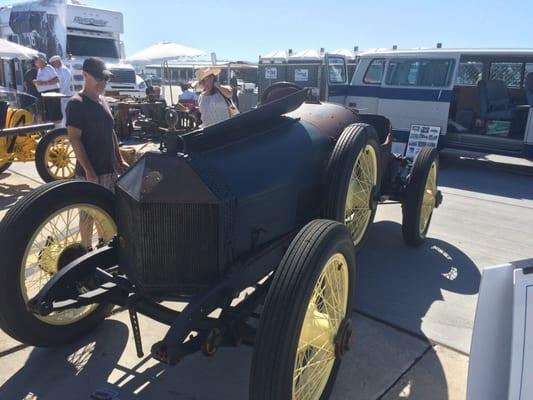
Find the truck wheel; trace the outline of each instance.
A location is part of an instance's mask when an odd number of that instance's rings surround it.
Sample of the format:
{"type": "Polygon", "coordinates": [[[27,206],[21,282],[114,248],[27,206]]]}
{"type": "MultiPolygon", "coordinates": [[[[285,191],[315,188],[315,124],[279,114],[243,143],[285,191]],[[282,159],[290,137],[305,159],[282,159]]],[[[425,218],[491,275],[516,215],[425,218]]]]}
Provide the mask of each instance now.
{"type": "Polygon", "coordinates": [[[51,182],[57,180],[72,179],[75,175],[75,167],[76,159],[73,148],[70,143],[66,128],[59,128],[51,131],[44,135],[40,140],[37,146],[36,155],[36,168],[41,178],[46,182],[51,182]]]}
{"type": "Polygon", "coordinates": [[[402,205],[402,230],[405,243],[411,246],[418,246],[424,241],[429,227],[433,211],[437,205],[438,197],[438,191],[437,187],[439,162],[438,157],[438,151],[431,147],[423,147],[416,157],[409,177],[402,205]]]}
{"type": "Polygon", "coordinates": [[[314,220],[305,226],[294,239],[275,272],[272,283],[266,298],[261,317],[253,355],[250,382],[250,400],[264,400],[307,399],[312,400],[327,399],[331,390],[343,356],[349,348],[351,332],[351,307],[355,281],[355,254],[350,234],[345,226],[337,222],[328,220],[314,220]]]}
{"type": "Polygon", "coordinates": [[[374,128],[369,124],[356,123],[345,128],[336,144],[328,162],[325,180],[325,195],[322,208],[322,217],[342,222],[348,226],[356,251],[362,247],[366,238],[369,225],[372,223],[376,210],[380,184],[380,168],[378,136],[374,128]]]}
{"type": "Polygon", "coordinates": [[[116,233],[116,225],[114,221],[114,196],[110,191],[95,184],[75,181],[62,181],[42,185],[18,202],[6,215],[0,225],[0,241],[4,244],[0,269],[0,328],[13,338],[28,345],[47,347],[61,345],[76,339],[92,328],[108,315],[112,306],[105,304],[100,305],[96,304],[53,313],[45,317],[35,315],[28,311],[26,305],[61,268],[90,250],[110,241],[116,233]],[[80,231],[80,219],[84,220],[84,236],[80,231]]]}

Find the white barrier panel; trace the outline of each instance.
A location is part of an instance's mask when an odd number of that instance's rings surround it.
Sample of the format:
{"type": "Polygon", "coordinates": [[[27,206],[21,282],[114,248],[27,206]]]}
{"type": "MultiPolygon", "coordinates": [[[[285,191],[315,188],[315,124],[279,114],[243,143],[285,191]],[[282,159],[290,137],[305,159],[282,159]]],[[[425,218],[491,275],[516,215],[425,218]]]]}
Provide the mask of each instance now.
{"type": "Polygon", "coordinates": [[[481,281],[471,346],[467,392],[467,400],[520,400],[533,399],[533,259],[486,268],[483,272],[481,281]]]}

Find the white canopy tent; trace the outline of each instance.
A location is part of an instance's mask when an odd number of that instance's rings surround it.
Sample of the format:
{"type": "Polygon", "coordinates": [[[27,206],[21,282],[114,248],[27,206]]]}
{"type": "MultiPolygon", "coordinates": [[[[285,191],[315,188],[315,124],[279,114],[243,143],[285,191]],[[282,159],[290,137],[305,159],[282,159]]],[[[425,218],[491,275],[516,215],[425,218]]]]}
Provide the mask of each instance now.
{"type": "Polygon", "coordinates": [[[260,61],[260,63],[283,63],[287,61],[288,54],[287,51],[279,50],[277,50],[261,56],[259,57],[260,61]]]}
{"type": "Polygon", "coordinates": [[[359,52],[356,52],[352,50],[346,49],[337,49],[329,53],[329,54],[340,55],[345,56],[347,59],[352,60],[356,58],[357,54],[359,54],[359,52]]]}
{"type": "Polygon", "coordinates": [[[324,54],[319,51],[314,49],[304,49],[306,50],[301,50],[294,53],[288,57],[291,60],[321,60],[323,55],[324,54]]]}
{"type": "MultiPolygon", "coordinates": [[[[168,71],[168,60],[179,60],[195,58],[201,56],[208,55],[204,51],[168,41],[164,41],[149,47],[126,58],[126,62],[136,65],[144,65],[157,63],[161,63],[162,78],[164,78],[164,73],[165,65],[168,71]]],[[[171,103],[173,103],[172,87],[170,87],[170,95],[171,103]]],[[[169,79],[170,84],[171,86],[171,79],[169,79]]]]}
{"type": "Polygon", "coordinates": [[[29,60],[39,54],[36,50],[14,43],[4,39],[0,39],[0,59],[10,59],[29,60]]]}
{"type": "Polygon", "coordinates": [[[207,55],[207,53],[201,50],[189,47],[172,42],[164,41],[149,47],[126,58],[126,61],[133,64],[142,64],[164,62],[170,60],[197,57],[207,55]]]}

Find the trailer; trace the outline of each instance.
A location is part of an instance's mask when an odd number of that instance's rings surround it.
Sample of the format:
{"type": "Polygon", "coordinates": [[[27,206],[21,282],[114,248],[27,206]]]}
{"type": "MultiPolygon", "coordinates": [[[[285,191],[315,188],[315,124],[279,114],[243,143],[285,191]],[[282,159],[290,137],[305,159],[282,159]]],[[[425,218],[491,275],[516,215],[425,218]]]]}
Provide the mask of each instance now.
{"type": "MultiPolygon", "coordinates": [[[[121,62],[124,57],[124,45],[120,37],[124,33],[123,13],[89,6],[75,0],[64,1],[44,0],[35,0],[26,2],[0,7],[0,37],[35,49],[47,56],[60,55],[72,74],[72,91],[80,91],[83,85],[82,64],[87,57],[97,57],[102,58],[113,75],[106,87],[106,94],[110,96],[121,96],[144,97],[146,86],[143,80],[135,74],[134,66],[121,62]]],[[[3,78],[14,81],[18,90],[23,90],[22,80],[23,68],[17,63],[6,69],[8,73],[15,72],[3,78]]]]}

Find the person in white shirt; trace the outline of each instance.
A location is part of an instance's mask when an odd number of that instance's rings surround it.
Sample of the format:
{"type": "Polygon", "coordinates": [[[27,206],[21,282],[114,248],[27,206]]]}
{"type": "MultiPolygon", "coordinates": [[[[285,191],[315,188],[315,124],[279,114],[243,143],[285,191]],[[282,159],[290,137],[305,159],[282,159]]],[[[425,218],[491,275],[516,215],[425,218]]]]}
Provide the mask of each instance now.
{"type": "MultiPolygon", "coordinates": [[[[35,66],[38,70],[36,79],[33,82],[38,91],[41,95],[52,92],[59,93],[60,85],[59,77],[55,69],[47,63],[46,58],[41,54],[34,59],[35,66]]],[[[43,97],[42,99],[45,112],[44,119],[49,121],[60,122],[63,118],[59,101],[47,100],[43,97]]]]}
{"type": "Polygon", "coordinates": [[[60,89],[60,93],[61,93],[67,96],[72,96],[71,87],[71,73],[69,69],[65,67],[60,56],[56,55],[49,59],[49,63],[54,67],[59,78],[60,89]]]}
{"type": "Polygon", "coordinates": [[[198,96],[194,91],[190,90],[190,85],[187,83],[182,83],[181,86],[182,93],[179,96],[179,101],[198,101],[198,96]]]}
{"type": "Polygon", "coordinates": [[[53,66],[57,73],[59,78],[60,89],[60,93],[67,96],[61,99],[61,110],[63,117],[62,123],[64,127],[66,112],[66,105],[68,102],[71,95],[72,97],[71,84],[71,78],[72,76],[70,70],[66,67],[64,65],[60,56],[56,55],[49,59],[49,63],[53,66]]]}
{"type": "Polygon", "coordinates": [[[38,70],[36,80],[33,82],[39,92],[40,93],[55,92],[59,92],[60,87],[60,83],[59,77],[56,71],[52,66],[48,64],[44,56],[40,55],[35,58],[34,63],[38,70]]]}

